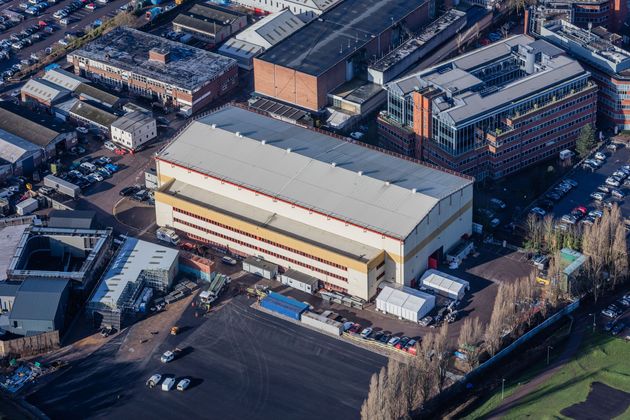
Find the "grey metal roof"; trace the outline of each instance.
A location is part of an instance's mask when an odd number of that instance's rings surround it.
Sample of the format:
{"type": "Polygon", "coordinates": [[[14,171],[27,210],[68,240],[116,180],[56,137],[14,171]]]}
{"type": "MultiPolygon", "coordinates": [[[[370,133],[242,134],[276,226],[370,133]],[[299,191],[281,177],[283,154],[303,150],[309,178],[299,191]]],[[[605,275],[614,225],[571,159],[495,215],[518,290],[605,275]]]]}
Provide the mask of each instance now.
{"type": "Polygon", "coordinates": [[[70,91],[54,83],[44,79],[34,78],[29,80],[21,89],[22,93],[46,102],[52,103],[69,95],[70,91]]]}
{"type": "Polygon", "coordinates": [[[342,140],[325,133],[284,122],[236,106],[227,106],[194,122],[158,155],[158,159],[193,169],[201,173],[208,174],[367,228],[404,239],[440,200],[471,184],[472,179],[450,173],[395,154],[367,147],[361,143],[342,140]]]}
{"type": "Polygon", "coordinates": [[[15,163],[28,156],[35,153],[41,148],[20,137],[14,135],[4,130],[0,129],[0,158],[8,162],[15,163]]]}
{"type": "Polygon", "coordinates": [[[120,99],[119,97],[90,85],[83,83],[76,87],[75,92],[78,95],[83,99],[96,101],[104,104],[112,108],[120,99]]]}
{"type": "Polygon", "coordinates": [[[138,126],[143,126],[155,121],[153,117],[142,112],[134,111],[135,112],[128,113],[119,118],[111,124],[111,126],[127,132],[132,131],[138,126]]]}
{"type": "Polygon", "coordinates": [[[444,103],[440,109],[443,116],[447,116],[451,122],[462,122],[483,115],[547,89],[565,81],[587,76],[588,72],[576,61],[563,54],[563,51],[542,40],[535,40],[525,35],[518,35],[468,53],[388,84],[387,88],[399,94],[405,95],[420,87],[432,86],[449,93],[453,100],[451,104],[444,103]],[[497,86],[496,91],[485,94],[481,90],[486,84],[471,72],[490,63],[513,54],[513,48],[519,46],[531,48],[534,54],[542,53],[548,56],[534,73],[525,75],[503,86],[497,86]]]}
{"type": "Polygon", "coordinates": [[[296,280],[302,283],[312,285],[310,286],[315,286],[319,284],[319,279],[315,277],[309,275],[293,269],[287,269],[282,275],[289,278],[296,280]]]}
{"type": "Polygon", "coordinates": [[[265,48],[269,48],[281,41],[305,25],[303,21],[295,15],[288,8],[276,13],[273,13],[261,19],[235,36],[236,39],[254,44],[265,48]]]}
{"type": "Polygon", "coordinates": [[[127,238],[110,264],[90,299],[90,303],[102,305],[116,310],[123,292],[129,283],[138,281],[143,271],[156,271],[169,270],[177,259],[179,254],[177,250],[134,238],[127,238]]]}
{"type": "Polygon", "coordinates": [[[358,51],[371,41],[373,36],[379,35],[393,25],[399,22],[412,12],[422,6],[425,2],[404,0],[345,0],[269,49],[258,58],[261,60],[316,76],[320,75],[335,65],[358,51]]]}
{"type": "Polygon", "coordinates": [[[23,225],[7,226],[0,229],[0,279],[3,280],[7,278],[7,271],[20,242],[25,231],[30,225],[28,224],[21,224],[23,225]]]}
{"type": "Polygon", "coordinates": [[[47,114],[39,112],[34,112],[31,110],[5,101],[0,103],[0,129],[4,130],[39,146],[44,147],[54,140],[60,134],[64,132],[74,131],[74,128],[68,124],[47,114]]]}
{"type": "Polygon", "coordinates": [[[53,83],[62,87],[69,90],[74,91],[77,87],[83,83],[88,83],[89,81],[74,74],[59,68],[58,68],[47,71],[42,78],[53,83]]]}
{"type": "Polygon", "coordinates": [[[96,211],[78,210],[52,210],[49,214],[48,227],[55,228],[91,229],[95,223],[96,211]]]}
{"type": "Polygon", "coordinates": [[[19,288],[21,284],[20,282],[0,281],[0,297],[6,297],[11,296],[15,297],[19,288]]]}
{"type": "Polygon", "coordinates": [[[64,291],[68,286],[69,280],[65,279],[26,279],[22,283],[17,293],[9,318],[11,320],[53,320],[60,304],[62,295],[64,291]]]}
{"type": "Polygon", "coordinates": [[[74,56],[82,57],[104,63],[110,66],[135,73],[154,80],[170,84],[187,90],[196,91],[237,64],[233,59],[137,30],[125,27],[118,27],[68,55],[69,61],[74,56]],[[163,49],[169,51],[169,61],[165,64],[149,60],[149,52],[153,49],[163,49]]]}

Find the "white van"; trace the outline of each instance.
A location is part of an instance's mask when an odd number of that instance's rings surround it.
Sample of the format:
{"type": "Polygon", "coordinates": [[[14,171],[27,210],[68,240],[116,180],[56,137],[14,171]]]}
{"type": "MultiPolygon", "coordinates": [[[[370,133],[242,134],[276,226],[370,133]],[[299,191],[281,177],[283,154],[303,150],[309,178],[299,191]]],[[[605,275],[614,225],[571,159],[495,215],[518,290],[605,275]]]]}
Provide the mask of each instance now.
{"type": "Polygon", "coordinates": [[[164,380],[162,384],[162,390],[165,391],[170,391],[175,384],[175,379],[171,377],[169,377],[164,380]]]}
{"type": "Polygon", "coordinates": [[[93,164],[89,162],[82,162],[80,166],[92,172],[96,171],[97,168],[96,165],[93,164]]]}
{"type": "Polygon", "coordinates": [[[116,149],[116,145],[112,142],[110,141],[106,141],[104,144],[104,148],[108,150],[113,151],[116,149]]]}
{"type": "Polygon", "coordinates": [[[174,230],[164,227],[160,227],[156,232],[156,236],[158,240],[166,242],[176,246],[180,243],[180,239],[174,230]]]}

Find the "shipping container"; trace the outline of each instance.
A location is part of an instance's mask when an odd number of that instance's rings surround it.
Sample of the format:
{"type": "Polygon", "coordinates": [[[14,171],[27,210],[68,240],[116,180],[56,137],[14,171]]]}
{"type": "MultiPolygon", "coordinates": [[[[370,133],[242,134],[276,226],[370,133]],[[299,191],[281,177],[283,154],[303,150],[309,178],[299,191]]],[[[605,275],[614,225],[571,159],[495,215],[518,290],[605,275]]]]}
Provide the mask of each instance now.
{"type": "Polygon", "coordinates": [[[313,313],[309,312],[304,312],[301,317],[301,322],[307,325],[317,329],[323,332],[338,336],[342,334],[343,328],[343,324],[332,319],[327,318],[326,316],[313,313]]]}

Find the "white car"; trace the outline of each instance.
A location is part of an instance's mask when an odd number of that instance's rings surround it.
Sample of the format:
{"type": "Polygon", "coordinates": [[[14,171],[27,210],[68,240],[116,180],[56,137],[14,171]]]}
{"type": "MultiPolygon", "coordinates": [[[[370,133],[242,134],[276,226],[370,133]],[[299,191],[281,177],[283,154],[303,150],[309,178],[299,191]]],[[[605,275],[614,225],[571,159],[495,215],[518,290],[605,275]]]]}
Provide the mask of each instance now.
{"type": "Polygon", "coordinates": [[[369,328],[365,328],[361,333],[361,337],[367,339],[371,334],[373,330],[372,328],[368,327],[369,328]]]}
{"type": "Polygon", "coordinates": [[[227,256],[223,256],[221,260],[222,262],[228,265],[232,265],[233,266],[237,264],[237,261],[233,258],[227,256]]]}
{"type": "Polygon", "coordinates": [[[601,201],[605,199],[605,194],[602,192],[595,192],[591,194],[590,193],[590,197],[598,201],[601,201]]]}
{"type": "Polygon", "coordinates": [[[109,141],[106,141],[104,144],[104,148],[108,150],[113,151],[116,149],[116,145],[113,143],[109,141]]]}
{"type": "Polygon", "coordinates": [[[181,380],[180,381],[177,385],[177,389],[178,391],[182,391],[186,390],[189,386],[191,381],[187,378],[181,380]]]}
{"type": "Polygon", "coordinates": [[[356,140],[359,140],[364,137],[365,134],[357,131],[358,132],[354,132],[350,133],[350,137],[356,140]]]}
{"type": "Polygon", "coordinates": [[[93,178],[94,180],[98,182],[102,182],[104,179],[104,177],[100,174],[96,172],[94,172],[87,176],[93,178]]]}
{"type": "Polygon", "coordinates": [[[175,384],[175,379],[171,377],[167,378],[166,378],[162,384],[162,390],[165,391],[169,391],[172,389],[175,384]]]}
{"type": "Polygon", "coordinates": [[[606,155],[604,153],[600,152],[596,152],[594,156],[596,160],[597,159],[602,161],[606,160],[606,155]]]}
{"type": "Polygon", "coordinates": [[[542,217],[543,217],[546,215],[546,211],[543,209],[539,207],[535,207],[530,210],[531,213],[536,214],[542,217]]]}
{"type": "Polygon", "coordinates": [[[614,187],[619,187],[620,185],[619,181],[611,177],[610,177],[605,180],[605,182],[606,184],[614,187]]]}
{"type": "Polygon", "coordinates": [[[88,133],[88,129],[84,127],[78,127],[77,126],[76,131],[82,134],[86,134],[88,133]]]}
{"type": "Polygon", "coordinates": [[[160,359],[162,363],[167,363],[175,359],[175,354],[171,351],[167,351],[165,352],[164,352],[160,359]]]}

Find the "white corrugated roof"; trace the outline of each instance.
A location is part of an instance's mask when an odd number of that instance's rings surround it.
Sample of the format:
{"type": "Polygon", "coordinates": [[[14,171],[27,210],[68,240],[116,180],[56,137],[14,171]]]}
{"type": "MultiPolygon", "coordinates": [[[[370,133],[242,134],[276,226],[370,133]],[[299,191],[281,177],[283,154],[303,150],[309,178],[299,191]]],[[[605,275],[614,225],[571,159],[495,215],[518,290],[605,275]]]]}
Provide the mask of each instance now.
{"type": "Polygon", "coordinates": [[[88,83],[89,81],[74,74],[69,72],[62,69],[51,69],[44,74],[43,79],[53,83],[66,89],[73,91],[77,88],[84,83],[88,83]]]}
{"type": "Polygon", "coordinates": [[[66,89],[50,81],[42,79],[31,79],[22,87],[21,92],[25,93],[32,97],[35,97],[48,102],[52,102],[64,96],[69,95],[69,91],[66,89]]]}
{"type": "Polygon", "coordinates": [[[425,304],[434,305],[435,297],[432,295],[404,286],[399,288],[394,288],[390,286],[385,286],[377,298],[378,301],[384,301],[391,305],[410,311],[418,313],[425,304]]]}
{"type": "Polygon", "coordinates": [[[276,44],[306,24],[288,9],[284,10],[274,13],[263,18],[235,36],[236,39],[260,46],[266,49],[276,44]]]}
{"type": "Polygon", "coordinates": [[[421,278],[421,284],[431,288],[445,292],[459,295],[461,290],[469,287],[469,282],[439,271],[432,269],[430,269],[425,272],[421,278]]]}
{"type": "Polygon", "coordinates": [[[112,261],[107,271],[101,280],[90,300],[93,303],[100,303],[113,309],[117,307],[118,300],[129,283],[137,281],[143,271],[147,270],[152,271],[169,270],[173,263],[178,257],[178,250],[133,238],[127,238],[112,261]]]}
{"type": "Polygon", "coordinates": [[[194,122],[158,155],[158,159],[192,169],[310,209],[314,211],[401,239],[405,239],[439,201],[471,184],[472,180],[384,152],[313,130],[277,120],[239,107],[228,106],[194,122]]]}
{"type": "Polygon", "coordinates": [[[0,129],[0,158],[11,163],[15,163],[28,154],[36,153],[40,148],[37,146],[22,138],[0,129]]]}

